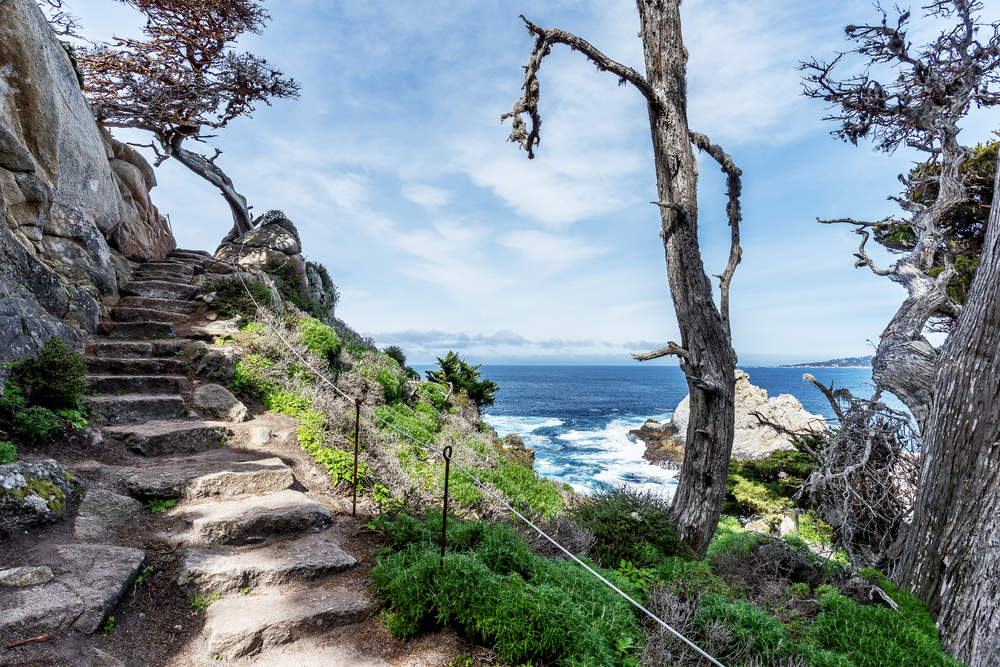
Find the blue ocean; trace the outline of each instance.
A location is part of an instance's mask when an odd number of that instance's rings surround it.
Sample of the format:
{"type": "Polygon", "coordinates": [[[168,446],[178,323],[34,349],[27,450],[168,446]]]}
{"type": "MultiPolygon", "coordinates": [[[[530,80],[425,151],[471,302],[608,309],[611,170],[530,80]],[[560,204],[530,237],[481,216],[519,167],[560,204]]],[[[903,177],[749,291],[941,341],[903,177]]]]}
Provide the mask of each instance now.
{"type": "MultiPolygon", "coordinates": [[[[500,387],[494,405],[485,408],[483,417],[501,436],[517,432],[536,453],[536,471],[543,476],[570,484],[578,491],[589,494],[603,485],[626,483],[672,496],[676,473],[652,465],[643,459],[644,443],[630,441],[626,434],[649,419],[666,420],[688,392],[683,374],[677,366],[547,366],[483,365],[480,371],[500,387]]],[[[769,397],[784,393],[797,397],[808,412],[832,418],[832,410],[819,390],[801,378],[808,371],[822,383],[848,388],[858,396],[871,396],[871,369],[799,368],[745,368],[752,383],[767,390],[769,397]]]]}

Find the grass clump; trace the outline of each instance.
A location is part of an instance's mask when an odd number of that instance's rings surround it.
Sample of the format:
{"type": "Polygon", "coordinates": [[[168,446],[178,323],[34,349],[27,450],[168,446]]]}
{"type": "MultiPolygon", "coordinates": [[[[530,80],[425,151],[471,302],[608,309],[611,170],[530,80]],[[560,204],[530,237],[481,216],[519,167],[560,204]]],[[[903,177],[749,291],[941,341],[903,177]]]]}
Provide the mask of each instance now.
{"type": "Polygon", "coordinates": [[[821,610],[813,626],[817,644],[822,648],[849,655],[852,664],[858,667],[880,667],[884,665],[897,665],[901,667],[959,667],[961,663],[949,657],[942,651],[937,629],[924,605],[910,593],[898,589],[879,572],[862,570],[861,572],[884,590],[899,606],[898,612],[886,606],[878,605],[862,605],[834,590],[827,590],[820,598],[821,610]]]}
{"type": "Polygon", "coordinates": [[[510,463],[504,463],[492,469],[481,469],[477,471],[482,481],[490,483],[500,491],[514,507],[528,506],[549,519],[565,507],[565,501],[556,484],[550,480],[538,477],[532,468],[510,463]]]}
{"type": "Polygon", "coordinates": [[[642,491],[623,485],[603,488],[589,500],[570,510],[570,516],[581,526],[590,530],[596,539],[594,553],[606,564],[616,565],[623,559],[638,567],[655,565],[664,558],[676,556],[691,560],[694,556],[690,548],[676,537],[671,526],[669,502],[657,494],[642,491]]]}
{"type": "Polygon", "coordinates": [[[56,414],[47,408],[39,406],[32,406],[14,415],[12,420],[14,434],[35,442],[46,440],[58,433],[63,431],[63,425],[56,414]]]}
{"type": "MultiPolygon", "coordinates": [[[[376,416],[409,437],[430,445],[434,444],[438,423],[436,414],[432,417],[425,412],[420,412],[413,410],[400,401],[379,406],[374,411],[376,416]]],[[[384,429],[389,428],[381,421],[378,425],[384,429]]]]}
{"type": "Polygon", "coordinates": [[[258,315],[258,308],[254,302],[265,308],[274,304],[274,298],[270,290],[259,280],[248,278],[231,277],[214,279],[207,289],[215,293],[216,297],[211,305],[223,319],[229,319],[238,315],[248,319],[255,319],[258,315]]]}
{"type": "MultiPolygon", "coordinates": [[[[432,513],[423,523],[402,514],[389,527],[394,543],[392,554],[382,554],[372,572],[374,590],[387,604],[386,622],[390,630],[396,637],[408,637],[435,626],[452,623],[469,635],[492,643],[500,660],[512,665],[532,661],[567,665],[622,665],[617,647],[622,638],[630,646],[641,633],[629,604],[573,562],[548,560],[532,553],[526,542],[505,525],[449,519],[448,548],[442,567],[438,543],[441,529],[441,513],[432,513]]],[[[601,573],[623,589],[631,592],[631,585],[607,570],[601,573]]]]}
{"type": "Polygon", "coordinates": [[[236,365],[233,377],[228,384],[228,388],[243,395],[260,400],[276,389],[275,384],[267,378],[266,368],[274,365],[273,361],[259,354],[251,354],[239,359],[236,365]]]}
{"type": "Polygon", "coordinates": [[[303,342],[309,350],[318,356],[327,360],[329,365],[334,365],[342,347],[341,341],[334,329],[311,317],[303,317],[298,321],[298,326],[302,334],[303,342]]]}
{"type": "Polygon", "coordinates": [[[0,441],[0,465],[8,464],[13,462],[17,459],[18,453],[15,445],[9,441],[0,441]]]}

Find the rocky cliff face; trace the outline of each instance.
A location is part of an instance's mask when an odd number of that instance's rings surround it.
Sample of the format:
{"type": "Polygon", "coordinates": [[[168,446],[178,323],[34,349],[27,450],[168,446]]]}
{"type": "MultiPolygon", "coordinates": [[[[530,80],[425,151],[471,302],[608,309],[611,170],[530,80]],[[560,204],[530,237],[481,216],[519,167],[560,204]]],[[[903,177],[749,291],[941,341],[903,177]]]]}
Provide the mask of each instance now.
{"type": "Polygon", "coordinates": [[[287,267],[290,280],[304,289],[308,295],[326,314],[325,321],[333,321],[337,296],[336,289],[322,265],[308,262],[302,253],[301,241],[295,225],[279,211],[269,211],[259,225],[231,242],[224,243],[216,250],[215,258],[225,265],[233,263],[245,270],[258,272],[279,270],[283,267],[287,267]]]}
{"type": "Polygon", "coordinates": [[[53,334],[79,343],[84,332],[94,331],[103,309],[117,301],[119,284],[130,278],[132,267],[129,261],[163,257],[176,245],[167,225],[149,199],[149,189],[156,183],[150,165],[135,151],[99,129],[82,94],[72,63],[33,0],[6,0],[0,3],[0,362],[29,354],[53,334]]]}
{"type": "MultiPolygon", "coordinates": [[[[743,460],[763,458],[780,449],[794,449],[790,439],[768,427],[760,426],[754,413],[758,413],[767,420],[795,431],[824,431],[828,428],[823,417],[806,412],[799,401],[793,396],[785,394],[770,398],[765,390],[750,383],[748,374],[738,369],[736,373],[735,420],[735,432],[732,458],[743,460]]],[[[670,421],[662,424],[649,419],[640,429],[631,431],[630,435],[642,440],[648,445],[643,458],[667,467],[679,467],[683,459],[689,412],[689,395],[679,404],[670,421]]]]}

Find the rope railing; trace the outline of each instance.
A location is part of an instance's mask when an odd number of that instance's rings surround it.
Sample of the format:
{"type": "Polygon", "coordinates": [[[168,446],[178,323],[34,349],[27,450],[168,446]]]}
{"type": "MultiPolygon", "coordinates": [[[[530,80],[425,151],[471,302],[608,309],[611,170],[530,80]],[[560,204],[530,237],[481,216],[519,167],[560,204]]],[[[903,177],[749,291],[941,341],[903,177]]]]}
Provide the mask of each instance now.
{"type": "MultiPolygon", "coordinates": [[[[362,410],[370,417],[380,422],[388,428],[409,439],[426,449],[442,457],[446,464],[444,523],[442,530],[442,564],[444,555],[447,514],[447,472],[451,462],[477,486],[494,498],[508,510],[571,559],[622,597],[647,616],[707,659],[714,665],[721,667],[725,666],[612,583],[538,527],[480,480],[464,466],[451,458],[451,445],[445,447],[443,451],[410,435],[362,405],[360,399],[347,395],[323,373],[312,366],[307,359],[290,344],[272,322],[266,311],[257,302],[243,278],[242,272],[236,264],[234,252],[232,263],[235,272],[247,294],[267,325],[284,345],[291,352],[314,374],[344,398],[355,403],[357,425],[362,410]]],[[[355,449],[354,502],[352,513],[356,513],[357,457],[357,444],[358,426],[355,428],[355,449]]]]}

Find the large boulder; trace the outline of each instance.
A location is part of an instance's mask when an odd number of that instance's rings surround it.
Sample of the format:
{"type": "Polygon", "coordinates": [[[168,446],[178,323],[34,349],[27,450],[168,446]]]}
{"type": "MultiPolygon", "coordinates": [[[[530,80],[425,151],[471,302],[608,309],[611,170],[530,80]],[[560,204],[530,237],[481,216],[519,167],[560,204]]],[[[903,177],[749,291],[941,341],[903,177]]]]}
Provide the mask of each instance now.
{"type": "Polygon", "coordinates": [[[152,171],[138,153],[102,134],[83,95],[71,60],[34,0],[10,0],[0,3],[0,255],[0,362],[29,354],[52,335],[79,339],[96,328],[103,307],[117,301],[118,285],[128,279],[131,269],[126,257],[139,260],[163,257],[174,245],[173,236],[147,197],[152,171]],[[76,333],[61,324],[68,323],[76,333]]]}
{"type": "Polygon", "coordinates": [[[0,466],[0,537],[4,537],[15,531],[55,521],[64,513],[68,500],[81,486],[80,482],[67,472],[55,460],[47,459],[35,463],[17,462],[0,466]]]}
{"type": "MultiPolygon", "coordinates": [[[[750,383],[748,374],[737,369],[735,387],[735,429],[732,458],[746,460],[765,458],[775,451],[783,449],[795,449],[789,437],[760,424],[755,413],[760,414],[764,419],[794,431],[827,431],[827,426],[823,416],[806,413],[799,400],[785,393],[771,399],[765,390],[750,383]]],[[[681,401],[669,422],[661,423],[649,420],[639,429],[630,431],[629,435],[645,442],[647,447],[644,458],[665,467],[678,467],[683,461],[684,448],[690,411],[690,394],[681,401]]]]}
{"type": "Polygon", "coordinates": [[[193,393],[192,401],[196,411],[209,418],[238,423],[245,421],[248,417],[247,407],[230,392],[219,384],[208,384],[196,388],[193,393]]]}
{"type": "Polygon", "coordinates": [[[336,288],[322,265],[306,261],[302,253],[301,239],[294,224],[279,211],[272,211],[264,216],[259,226],[229,242],[224,242],[216,251],[215,258],[225,264],[234,263],[242,269],[259,274],[266,268],[272,271],[281,267],[289,282],[294,283],[308,298],[317,303],[327,315],[326,319],[333,319],[337,296],[336,288]]]}

